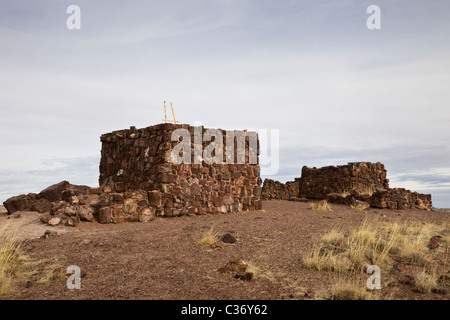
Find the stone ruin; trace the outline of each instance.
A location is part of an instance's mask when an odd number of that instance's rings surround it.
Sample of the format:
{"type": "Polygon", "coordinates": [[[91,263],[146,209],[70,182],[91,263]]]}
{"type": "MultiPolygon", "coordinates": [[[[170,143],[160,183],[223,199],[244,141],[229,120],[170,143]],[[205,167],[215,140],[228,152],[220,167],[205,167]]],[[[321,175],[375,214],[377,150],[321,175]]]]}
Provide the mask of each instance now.
{"type": "Polygon", "coordinates": [[[365,202],[368,206],[381,209],[385,208],[392,209],[411,209],[415,208],[427,210],[431,210],[432,207],[431,194],[422,194],[401,188],[390,188],[386,170],[383,164],[379,162],[375,163],[363,162],[357,162],[339,166],[329,166],[321,168],[313,168],[303,167],[301,177],[284,184],[280,182],[267,179],[263,183],[262,199],[281,199],[288,200],[311,199],[324,199],[330,202],[349,205],[354,205],[359,201],[365,202]]]}
{"type": "MultiPolygon", "coordinates": [[[[132,128],[103,134],[100,139],[102,143],[99,183],[100,187],[94,188],[73,185],[66,181],[50,187],[37,194],[20,195],[7,200],[3,203],[9,214],[19,211],[27,211],[50,212],[42,220],[52,225],[63,223],[67,225],[75,225],[81,220],[91,221],[96,220],[102,223],[117,223],[127,221],[136,221],[147,222],[158,216],[170,217],[186,215],[260,210],[262,208],[260,168],[258,163],[259,143],[256,132],[215,130],[221,133],[223,143],[215,140],[222,150],[223,162],[218,161],[221,150],[214,148],[211,153],[217,160],[210,164],[201,157],[202,153],[211,143],[202,139],[208,129],[186,125],[164,123],[141,129],[132,128]],[[176,129],[182,129],[191,135],[190,149],[201,153],[192,152],[190,163],[174,164],[171,157],[172,151],[179,142],[185,140],[171,139],[176,129]],[[195,133],[199,133],[200,139],[195,138],[195,133]]],[[[185,150],[178,155],[184,155],[185,150]]]]}
{"type": "MultiPolygon", "coordinates": [[[[184,129],[193,137],[198,129],[201,137],[207,132],[206,128],[187,125],[177,125],[165,123],[138,130],[132,127],[128,130],[115,131],[101,136],[102,145],[99,183],[101,187],[110,187],[114,193],[121,193],[132,190],[144,190],[148,192],[151,206],[157,215],[166,216],[177,216],[187,214],[224,213],[250,210],[250,211],[262,209],[260,168],[258,162],[259,147],[256,133],[219,130],[223,138],[222,147],[222,163],[214,163],[208,164],[204,160],[196,161],[194,152],[191,152],[190,163],[174,164],[170,159],[172,151],[179,141],[172,141],[172,133],[177,129],[184,129]],[[237,158],[239,145],[245,150],[245,160],[240,165],[237,158]],[[250,137],[252,133],[256,140],[256,150],[251,150],[250,137]],[[233,147],[233,159],[227,158],[227,151],[228,147],[233,147]],[[244,133],[246,138],[241,140],[242,145],[237,138],[238,133],[244,133]],[[256,156],[256,163],[252,164],[249,158],[252,153],[256,156]],[[231,136],[233,141],[231,146],[227,139],[231,136]]],[[[204,141],[195,141],[192,137],[190,143],[191,150],[205,150],[210,142],[204,141]]]]}
{"type": "Polygon", "coordinates": [[[286,200],[296,199],[299,198],[299,178],[295,178],[295,181],[288,181],[285,183],[281,183],[281,182],[266,178],[263,184],[262,195],[262,199],[265,200],[275,199],[286,200]]]}
{"type": "MultiPolygon", "coordinates": [[[[385,167],[382,163],[356,162],[345,165],[314,168],[303,167],[301,177],[285,183],[266,179],[261,189],[260,167],[258,163],[259,145],[257,134],[253,132],[215,130],[221,133],[219,139],[202,139],[209,129],[187,125],[164,123],[140,129],[134,127],[105,134],[100,137],[102,143],[99,184],[98,188],[73,185],[66,181],[51,186],[36,194],[32,193],[10,198],[3,203],[9,214],[19,211],[35,211],[48,214],[40,220],[51,225],[63,224],[75,227],[80,220],[92,221],[96,220],[101,223],[118,223],[126,221],[148,222],[156,216],[171,217],[186,215],[261,210],[262,200],[277,199],[303,201],[310,199],[325,199],[330,202],[348,205],[353,205],[363,202],[373,208],[404,209],[417,208],[427,210],[432,210],[431,195],[414,192],[400,188],[390,188],[385,167]],[[173,133],[178,129],[183,129],[189,139],[184,145],[189,146],[188,163],[175,164],[171,157],[173,149],[185,139],[173,133]],[[209,163],[201,156],[211,145],[217,143],[211,154],[217,161],[209,163]],[[257,141],[251,144],[253,137],[257,141]],[[252,153],[256,157],[251,161],[252,153]]],[[[185,149],[177,155],[184,156],[185,149]]]]}

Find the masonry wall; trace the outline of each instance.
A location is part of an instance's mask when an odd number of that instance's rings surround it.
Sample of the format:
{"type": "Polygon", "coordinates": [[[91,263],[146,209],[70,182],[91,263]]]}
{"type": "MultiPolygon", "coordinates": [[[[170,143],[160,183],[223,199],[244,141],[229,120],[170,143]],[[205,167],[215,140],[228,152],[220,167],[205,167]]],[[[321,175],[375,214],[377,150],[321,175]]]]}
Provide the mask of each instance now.
{"type": "Polygon", "coordinates": [[[265,179],[262,192],[262,198],[266,200],[272,199],[293,200],[299,200],[304,198],[311,199],[326,199],[328,202],[349,205],[353,205],[360,201],[366,202],[370,207],[384,209],[415,209],[432,210],[432,202],[430,194],[422,194],[401,188],[389,188],[389,181],[386,177],[387,173],[384,165],[379,162],[375,163],[359,162],[344,165],[338,166],[331,166],[320,168],[314,168],[302,167],[302,178],[297,178],[292,182],[283,183],[269,179],[265,179]]]}
{"type": "Polygon", "coordinates": [[[265,179],[263,184],[262,191],[262,199],[265,200],[275,199],[288,200],[297,199],[299,192],[299,182],[297,177],[294,181],[289,181],[285,183],[281,183],[281,182],[270,179],[265,179]]]}
{"type": "MultiPolygon", "coordinates": [[[[203,140],[200,144],[193,140],[195,130],[204,134],[207,129],[202,127],[195,127],[187,125],[160,124],[142,129],[131,128],[126,130],[115,131],[101,136],[102,145],[99,182],[102,187],[109,186],[113,193],[129,192],[133,190],[146,190],[158,195],[156,215],[169,216],[177,216],[185,214],[198,214],[222,212],[232,212],[244,210],[261,210],[261,186],[260,169],[257,158],[256,164],[250,164],[250,154],[259,155],[259,145],[256,133],[256,151],[252,148],[248,135],[243,142],[246,153],[244,164],[238,164],[237,154],[238,140],[234,139],[234,164],[221,164],[217,163],[209,164],[202,160],[199,164],[194,164],[194,152],[191,156],[191,164],[175,164],[170,161],[170,156],[173,149],[180,141],[171,141],[172,133],[177,129],[184,129],[188,130],[192,138],[190,142],[192,149],[203,150],[211,143],[203,140]]],[[[223,136],[223,161],[226,162],[226,139],[228,132],[219,129],[223,136]]],[[[232,131],[236,136],[239,131],[232,131]]]]}
{"type": "Polygon", "coordinates": [[[324,199],[327,194],[333,193],[344,194],[356,190],[360,193],[372,193],[377,189],[389,189],[389,180],[386,178],[387,172],[383,164],[379,162],[375,163],[363,162],[356,162],[345,165],[337,166],[329,166],[321,168],[309,168],[305,166],[302,169],[302,174],[299,180],[299,196],[312,199],[324,199]]]}

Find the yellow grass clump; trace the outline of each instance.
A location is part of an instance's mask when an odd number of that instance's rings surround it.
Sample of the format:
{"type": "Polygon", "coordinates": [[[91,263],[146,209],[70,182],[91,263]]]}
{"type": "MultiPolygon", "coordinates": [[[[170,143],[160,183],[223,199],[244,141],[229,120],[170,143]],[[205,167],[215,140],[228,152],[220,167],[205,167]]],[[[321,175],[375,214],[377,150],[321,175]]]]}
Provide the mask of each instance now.
{"type": "Polygon", "coordinates": [[[418,292],[423,293],[429,293],[434,289],[437,287],[438,281],[438,277],[436,273],[435,272],[427,273],[426,274],[425,270],[420,273],[416,275],[414,283],[415,288],[418,292]]]}
{"type": "Polygon", "coordinates": [[[14,232],[6,232],[6,225],[0,231],[0,296],[4,296],[13,291],[17,283],[21,281],[34,280],[41,285],[53,280],[66,278],[62,268],[60,261],[66,257],[59,257],[47,260],[33,260],[24,255],[21,242],[17,237],[14,232]]]}
{"type": "Polygon", "coordinates": [[[311,209],[315,211],[321,211],[325,212],[332,211],[332,210],[329,205],[327,201],[326,200],[322,200],[316,203],[312,203],[311,205],[311,209]]]}
{"type": "Polygon", "coordinates": [[[441,245],[446,243],[442,241],[448,230],[448,223],[440,225],[415,221],[403,222],[388,222],[365,219],[361,225],[354,229],[348,231],[345,237],[343,230],[335,227],[328,232],[321,236],[320,242],[308,253],[303,256],[303,263],[306,268],[321,271],[331,271],[338,272],[344,270],[363,270],[370,264],[378,266],[382,269],[391,268],[395,260],[400,259],[411,265],[429,267],[436,265],[438,256],[429,247],[431,237],[440,235],[441,245]]]}
{"type": "Polygon", "coordinates": [[[21,247],[17,239],[14,235],[5,235],[5,228],[0,230],[0,295],[6,295],[10,290],[12,283],[12,279],[14,275],[14,271],[18,264],[19,264],[21,247]]]}
{"type": "Polygon", "coordinates": [[[331,288],[331,299],[334,300],[372,300],[372,294],[367,291],[365,287],[360,286],[350,283],[343,283],[335,285],[331,288]]]}
{"type": "Polygon", "coordinates": [[[310,253],[303,257],[303,264],[305,268],[313,270],[321,271],[325,271],[340,272],[351,268],[352,266],[351,261],[344,255],[337,254],[331,250],[327,250],[320,246],[316,246],[310,253]]]}
{"type": "Polygon", "coordinates": [[[199,245],[205,246],[209,246],[218,241],[218,233],[214,228],[214,226],[209,229],[197,243],[199,245]]]}
{"type": "Polygon", "coordinates": [[[369,209],[369,207],[363,204],[358,204],[354,205],[350,205],[350,208],[354,210],[363,211],[369,209]]]}
{"type": "Polygon", "coordinates": [[[344,238],[344,233],[342,229],[340,228],[336,228],[336,227],[321,236],[321,243],[325,244],[326,245],[330,244],[334,245],[341,242],[344,238]]]}

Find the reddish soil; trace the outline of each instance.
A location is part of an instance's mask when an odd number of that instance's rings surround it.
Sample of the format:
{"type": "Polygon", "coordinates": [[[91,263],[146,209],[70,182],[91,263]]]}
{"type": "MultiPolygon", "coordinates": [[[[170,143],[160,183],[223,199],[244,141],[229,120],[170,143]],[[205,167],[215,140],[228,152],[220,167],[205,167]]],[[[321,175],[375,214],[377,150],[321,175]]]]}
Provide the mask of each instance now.
{"type": "MultiPolygon", "coordinates": [[[[336,273],[308,270],[303,267],[302,258],[319,240],[321,235],[335,226],[350,229],[359,225],[365,219],[398,220],[416,220],[440,223],[449,220],[449,213],[412,210],[404,210],[400,212],[385,210],[356,211],[341,205],[331,205],[333,212],[316,212],[311,210],[308,203],[274,200],[262,202],[264,210],[260,211],[173,218],[158,218],[148,223],[128,223],[105,225],[94,222],[83,222],[75,228],[65,227],[68,231],[62,235],[48,238],[31,240],[27,256],[36,259],[46,259],[64,255],[63,268],[73,264],[79,266],[85,275],[81,281],[81,290],[68,290],[65,280],[61,279],[45,284],[39,284],[33,280],[19,283],[17,288],[5,298],[10,299],[220,299],[326,299],[330,297],[329,288],[339,279],[336,273]],[[243,259],[259,269],[252,281],[243,281],[234,278],[232,274],[221,273],[216,270],[235,259],[243,259]],[[214,225],[221,236],[229,232],[239,240],[234,244],[219,243],[219,248],[200,246],[196,243],[214,225]]],[[[387,283],[395,283],[399,276],[388,270],[382,270],[382,297],[392,299],[448,299],[449,295],[415,293],[411,285],[398,285],[387,287],[387,283]]],[[[364,287],[368,275],[362,273],[356,276],[364,287]]]]}

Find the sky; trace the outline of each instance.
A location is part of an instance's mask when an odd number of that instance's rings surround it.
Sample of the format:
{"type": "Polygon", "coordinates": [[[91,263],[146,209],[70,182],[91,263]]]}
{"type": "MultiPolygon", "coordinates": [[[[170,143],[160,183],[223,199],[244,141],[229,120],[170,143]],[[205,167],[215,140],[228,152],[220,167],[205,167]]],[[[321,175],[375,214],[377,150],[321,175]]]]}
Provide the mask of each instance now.
{"type": "Polygon", "coordinates": [[[446,0],[339,0],[283,0],[186,0],[108,1],[0,0],[0,203],[13,195],[40,191],[51,184],[64,180],[94,187],[98,185],[101,134],[134,126],[141,128],[163,122],[163,100],[173,102],[177,119],[183,123],[203,122],[204,127],[230,129],[279,130],[279,169],[274,173],[262,165],[261,176],[285,182],[300,176],[302,166],[319,167],[357,161],[382,162],[386,167],[391,187],[401,187],[432,195],[434,207],[450,207],[450,2],[446,0]],[[365,22],[372,15],[366,11],[371,4],[380,7],[381,29],[369,30],[365,22]],[[71,14],[66,11],[71,4],[80,7],[80,29],[69,29],[66,23],[71,14]]]}

